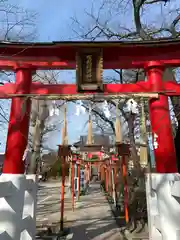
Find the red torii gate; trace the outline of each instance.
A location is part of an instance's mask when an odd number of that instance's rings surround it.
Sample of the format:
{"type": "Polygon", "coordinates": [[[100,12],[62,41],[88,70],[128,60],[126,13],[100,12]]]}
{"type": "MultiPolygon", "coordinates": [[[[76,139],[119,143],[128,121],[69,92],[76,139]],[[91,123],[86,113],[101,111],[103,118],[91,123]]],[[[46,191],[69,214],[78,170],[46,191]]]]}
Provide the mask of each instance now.
{"type": "Polygon", "coordinates": [[[80,49],[89,48],[100,48],[103,53],[103,69],[144,68],[147,74],[147,81],[139,82],[135,84],[104,84],[104,95],[112,94],[145,93],[159,93],[159,99],[152,99],[149,101],[150,109],[150,117],[153,134],[157,134],[158,147],[155,151],[155,155],[157,172],[162,173],[172,173],[177,172],[175,151],[171,126],[168,102],[168,96],[175,95],[180,95],[180,85],[175,83],[170,80],[167,82],[162,82],[162,75],[165,68],[171,66],[175,67],[180,65],[180,40],[156,40],[158,41],[140,42],[130,42],[126,43],[122,42],[64,42],[42,43],[0,43],[0,68],[6,70],[13,70],[16,74],[16,83],[7,83],[0,87],[0,98],[12,98],[12,102],[8,132],[3,173],[9,173],[13,174],[24,173],[24,165],[22,159],[27,143],[30,109],[30,101],[28,98],[25,103],[24,96],[57,94],[58,95],[69,94],[71,95],[78,94],[75,84],[63,84],[53,85],[36,83],[32,83],[32,74],[35,70],[42,69],[76,69],[76,54],[80,49]],[[26,103],[26,112],[22,112],[22,105],[26,103]]]}

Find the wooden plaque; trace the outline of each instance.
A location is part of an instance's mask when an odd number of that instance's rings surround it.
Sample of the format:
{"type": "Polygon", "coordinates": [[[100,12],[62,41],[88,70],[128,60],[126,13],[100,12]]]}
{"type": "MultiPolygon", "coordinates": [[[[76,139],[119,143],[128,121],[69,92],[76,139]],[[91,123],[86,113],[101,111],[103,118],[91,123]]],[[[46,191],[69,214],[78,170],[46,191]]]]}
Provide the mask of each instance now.
{"type": "Polygon", "coordinates": [[[103,59],[102,50],[98,48],[95,48],[91,49],[84,49],[78,52],[77,51],[76,60],[76,76],[77,88],[78,92],[102,92],[103,90],[103,82],[102,78],[103,68],[103,59]]]}

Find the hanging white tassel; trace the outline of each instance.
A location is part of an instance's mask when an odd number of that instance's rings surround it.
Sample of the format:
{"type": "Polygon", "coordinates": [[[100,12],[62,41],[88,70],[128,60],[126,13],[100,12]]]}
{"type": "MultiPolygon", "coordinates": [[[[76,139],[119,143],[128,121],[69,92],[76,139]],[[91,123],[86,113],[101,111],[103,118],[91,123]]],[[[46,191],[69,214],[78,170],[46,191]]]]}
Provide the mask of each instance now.
{"type": "Polygon", "coordinates": [[[107,101],[104,101],[103,106],[103,111],[105,115],[108,119],[111,117],[111,113],[110,113],[107,101]]]}
{"type": "Polygon", "coordinates": [[[81,110],[82,114],[85,114],[86,112],[86,110],[82,105],[81,110]]]}
{"type": "Polygon", "coordinates": [[[50,106],[49,111],[49,116],[51,116],[51,117],[55,115],[59,116],[60,115],[60,111],[59,108],[57,108],[55,104],[56,104],[56,103],[55,99],[52,103],[52,106],[50,106]]]}
{"type": "Polygon", "coordinates": [[[54,109],[55,108],[51,107],[49,109],[49,116],[52,116],[50,117],[54,116],[54,109]]]}
{"type": "Polygon", "coordinates": [[[138,109],[138,105],[136,101],[133,99],[129,99],[126,104],[127,108],[127,111],[130,112],[134,114],[138,114],[139,113],[138,109]]]}
{"type": "Polygon", "coordinates": [[[74,113],[78,116],[81,114],[85,114],[86,110],[83,106],[83,104],[81,100],[78,100],[76,104],[76,113],[74,113]]]}
{"type": "Polygon", "coordinates": [[[54,110],[54,114],[58,116],[60,115],[60,110],[56,107],[54,110]]]}

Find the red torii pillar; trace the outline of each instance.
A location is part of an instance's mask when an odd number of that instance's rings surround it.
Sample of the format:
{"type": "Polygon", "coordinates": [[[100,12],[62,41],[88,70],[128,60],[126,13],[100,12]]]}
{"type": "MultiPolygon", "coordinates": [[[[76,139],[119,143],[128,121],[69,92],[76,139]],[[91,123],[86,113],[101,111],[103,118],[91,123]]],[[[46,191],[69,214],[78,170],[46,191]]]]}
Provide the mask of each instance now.
{"type": "MultiPolygon", "coordinates": [[[[175,149],[169,110],[168,97],[162,94],[161,93],[158,99],[151,99],[149,102],[150,112],[150,116],[152,131],[152,139],[154,143],[156,140],[156,145],[154,145],[154,151],[156,163],[156,174],[148,173],[146,183],[146,190],[147,201],[150,204],[147,204],[148,212],[148,222],[152,222],[149,226],[149,238],[154,240],[157,236],[158,229],[154,221],[154,216],[158,216],[158,222],[161,227],[159,236],[163,239],[177,239],[177,230],[179,226],[179,221],[178,214],[180,210],[178,201],[173,196],[173,190],[175,193],[175,197],[180,195],[176,195],[178,191],[180,178],[177,170],[177,167],[175,149]],[[154,182],[153,186],[153,190],[155,191],[157,201],[151,194],[152,182],[154,182]],[[171,186],[170,181],[176,182],[178,185],[175,185],[176,189],[171,186]],[[155,204],[157,208],[157,212],[154,212],[155,204]]],[[[163,82],[162,75],[163,77],[164,66],[157,62],[150,62],[146,70],[149,84],[151,84],[152,90],[161,92],[164,91],[163,82]]]]}
{"type": "MultiPolygon", "coordinates": [[[[3,169],[3,173],[12,174],[24,174],[25,166],[22,160],[24,152],[26,148],[28,140],[29,123],[30,115],[30,109],[31,105],[30,103],[30,99],[26,99],[18,97],[12,99],[11,109],[8,130],[6,147],[4,164],[3,169]]],[[[18,84],[18,89],[16,93],[19,94],[26,94],[30,92],[31,85],[32,79],[32,70],[28,66],[18,67],[15,71],[16,73],[16,84],[18,84]]]]}
{"type": "MultiPolygon", "coordinates": [[[[177,172],[177,168],[176,157],[174,142],[172,131],[170,116],[169,110],[168,97],[160,93],[159,99],[152,99],[149,101],[150,115],[151,124],[152,130],[152,136],[153,144],[156,140],[157,144],[157,147],[154,146],[154,150],[156,165],[156,169],[158,173],[173,173],[177,172]]],[[[162,76],[163,78],[164,67],[161,63],[152,61],[148,65],[146,68],[147,78],[148,76],[148,81],[152,86],[153,91],[157,91],[161,92],[164,91],[163,82],[162,76]]]]}
{"type": "MultiPolygon", "coordinates": [[[[37,196],[35,188],[32,188],[31,194],[26,194],[26,187],[28,183],[27,179],[31,179],[31,186],[36,186],[36,176],[34,175],[25,176],[24,172],[25,170],[25,165],[22,159],[27,145],[28,137],[29,124],[30,112],[30,99],[17,97],[12,99],[11,110],[9,121],[8,133],[7,138],[5,157],[4,163],[3,172],[1,176],[0,181],[5,183],[10,182],[15,186],[16,191],[12,191],[12,194],[8,198],[8,202],[4,201],[4,198],[0,198],[0,212],[7,211],[8,213],[4,221],[1,215],[1,228],[7,232],[11,239],[21,239],[21,233],[23,217],[23,213],[27,216],[32,218],[32,224],[30,230],[32,239],[35,239],[36,233],[36,196],[37,196]]],[[[25,94],[30,92],[32,76],[32,72],[28,65],[27,66],[19,67],[15,70],[16,74],[17,94],[25,94]]],[[[29,235],[28,231],[23,233],[23,238],[28,239],[29,235]]]]}

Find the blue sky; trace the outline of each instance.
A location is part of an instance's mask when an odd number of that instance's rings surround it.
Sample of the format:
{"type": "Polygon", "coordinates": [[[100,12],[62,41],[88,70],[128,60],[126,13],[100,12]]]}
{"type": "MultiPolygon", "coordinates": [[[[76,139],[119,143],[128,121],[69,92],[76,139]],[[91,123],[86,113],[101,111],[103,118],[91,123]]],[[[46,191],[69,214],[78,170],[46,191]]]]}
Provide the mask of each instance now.
{"type": "Polygon", "coordinates": [[[71,17],[75,15],[76,14],[77,15],[79,19],[83,19],[82,15],[83,15],[84,10],[90,8],[91,6],[91,0],[86,1],[84,0],[49,0],[14,0],[15,4],[19,3],[19,6],[22,6],[24,8],[31,9],[37,12],[38,13],[37,24],[38,32],[39,36],[38,40],[41,41],[55,41],[66,40],[72,38],[71,23],[71,17]]]}

